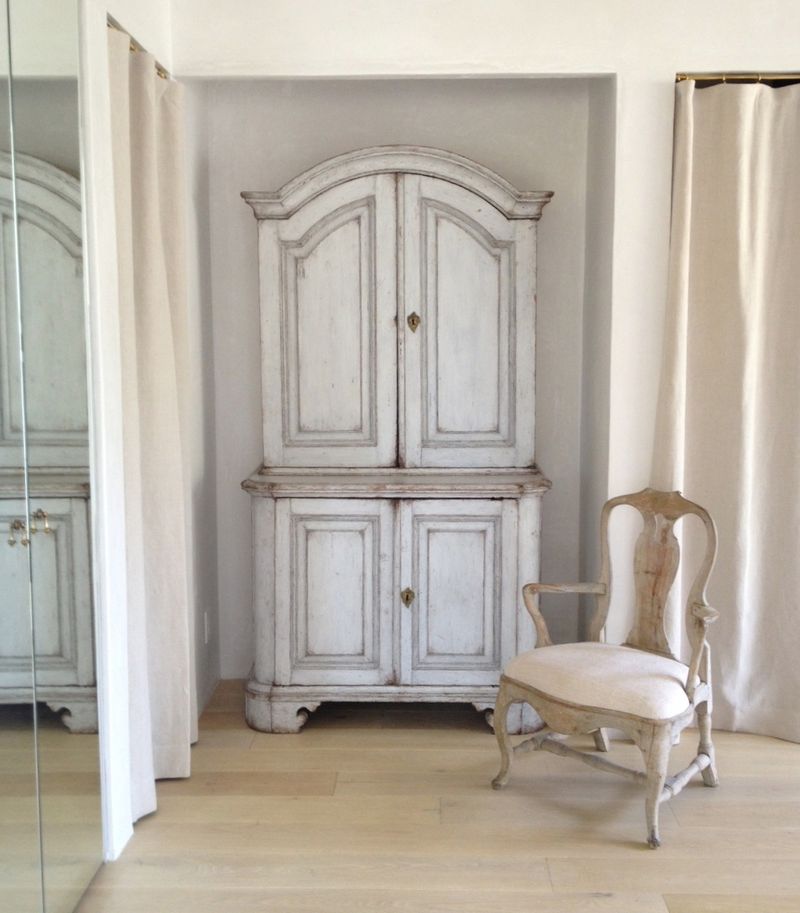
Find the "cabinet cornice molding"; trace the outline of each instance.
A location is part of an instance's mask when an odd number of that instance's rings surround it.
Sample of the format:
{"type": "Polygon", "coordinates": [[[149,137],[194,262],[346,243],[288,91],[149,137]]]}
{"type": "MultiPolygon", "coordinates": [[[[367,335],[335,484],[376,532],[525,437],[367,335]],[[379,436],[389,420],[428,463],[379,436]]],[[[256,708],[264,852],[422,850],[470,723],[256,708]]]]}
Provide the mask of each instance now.
{"type": "Polygon", "coordinates": [[[353,151],[328,160],[309,169],[287,183],[277,191],[242,191],[242,197],[252,208],[257,219],[286,219],[308,202],[328,189],[355,178],[388,173],[411,173],[442,179],[463,187],[479,195],[510,219],[540,219],[543,208],[553,195],[553,191],[520,191],[495,172],[460,155],[439,149],[413,146],[380,146],[353,151]]]}

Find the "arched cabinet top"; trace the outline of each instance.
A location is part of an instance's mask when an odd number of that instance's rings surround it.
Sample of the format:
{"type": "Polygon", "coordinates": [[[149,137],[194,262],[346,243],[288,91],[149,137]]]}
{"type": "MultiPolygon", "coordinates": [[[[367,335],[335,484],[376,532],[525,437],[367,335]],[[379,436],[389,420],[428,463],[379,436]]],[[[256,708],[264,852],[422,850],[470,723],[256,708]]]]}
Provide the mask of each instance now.
{"type": "Polygon", "coordinates": [[[30,155],[15,153],[13,163],[9,152],[0,152],[0,208],[11,217],[14,209],[14,186],[16,182],[16,198],[17,216],[37,226],[57,240],[77,261],[81,259],[81,194],[80,183],[76,178],[53,165],[30,155]]]}
{"type": "Polygon", "coordinates": [[[0,150],[0,179],[11,181],[14,177],[19,182],[23,182],[36,187],[40,187],[60,197],[80,213],[81,201],[80,183],[76,178],[50,163],[30,155],[17,152],[12,166],[11,153],[0,150]]]}
{"type": "Polygon", "coordinates": [[[461,186],[479,195],[510,219],[539,219],[543,208],[553,195],[552,191],[519,191],[505,179],[489,169],[457,154],[433,148],[409,146],[382,146],[358,150],[332,158],[313,167],[291,180],[277,191],[242,192],[242,196],[252,208],[257,219],[285,219],[324,191],[350,180],[376,174],[394,173],[419,174],[444,180],[461,186]]]}

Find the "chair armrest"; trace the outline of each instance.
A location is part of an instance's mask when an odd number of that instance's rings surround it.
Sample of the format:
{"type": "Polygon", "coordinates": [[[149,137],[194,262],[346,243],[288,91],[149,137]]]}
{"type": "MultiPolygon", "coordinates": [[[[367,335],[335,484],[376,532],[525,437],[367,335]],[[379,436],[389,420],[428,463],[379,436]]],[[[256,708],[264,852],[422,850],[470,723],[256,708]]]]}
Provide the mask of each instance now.
{"type": "Polygon", "coordinates": [[[539,609],[539,593],[568,593],[602,595],[606,595],[606,585],[601,583],[550,584],[535,582],[525,584],[522,590],[523,598],[527,610],[532,618],[537,634],[536,647],[552,645],[552,641],[544,618],[539,609]]]}
{"type": "MultiPolygon", "coordinates": [[[[708,626],[717,620],[719,616],[718,611],[704,603],[694,603],[691,608],[691,616],[697,620],[700,636],[693,645],[690,660],[685,689],[690,700],[693,701],[697,683],[700,678],[700,671],[701,663],[708,667],[709,661],[709,647],[706,636],[708,626]]],[[[707,680],[709,676],[706,668],[703,680],[707,680]]]]}

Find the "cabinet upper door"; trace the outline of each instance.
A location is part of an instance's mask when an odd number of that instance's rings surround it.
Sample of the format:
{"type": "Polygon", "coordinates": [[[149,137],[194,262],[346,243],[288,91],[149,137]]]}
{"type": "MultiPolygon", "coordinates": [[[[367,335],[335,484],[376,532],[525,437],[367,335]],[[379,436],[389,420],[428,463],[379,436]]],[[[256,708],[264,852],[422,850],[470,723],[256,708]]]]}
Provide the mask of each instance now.
{"type": "Polygon", "coordinates": [[[535,220],[508,218],[480,195],[446,180],[411,174],[402,176],[402,257],[400,297],[403,409],[401,449],[406,466],[453,467],[529,466],[534,460],[534,400],[535,220]],[[420,320],[414,331],[408,318],[416,314],[420,320]]]}
{"type": "Polygon", "coordinates": [[[8,154],[0,153],[0,245],[6,269],[0,280],[0,466],[16,466],[24,423],[28,445],[28,464],[33,467],[80,467],[88,465],[88,419],[81,230],[80,187],[74,178],[51,165],[29,156],[16,156],[14,179],[8,154]],[[21,314],[24,343],[25,412],[18,374],[8,369],[18,358],[21,314]],[[20,276],[7,266],[15,263],[18,245],[20,276]]]}
{"type": "Polygon", "coordinates": [[[353,179],[322,192],[287,218],[259,220],[265,464],[280,466],[393,466],[397,459],[396,176],[381,174],[353,179]]]}

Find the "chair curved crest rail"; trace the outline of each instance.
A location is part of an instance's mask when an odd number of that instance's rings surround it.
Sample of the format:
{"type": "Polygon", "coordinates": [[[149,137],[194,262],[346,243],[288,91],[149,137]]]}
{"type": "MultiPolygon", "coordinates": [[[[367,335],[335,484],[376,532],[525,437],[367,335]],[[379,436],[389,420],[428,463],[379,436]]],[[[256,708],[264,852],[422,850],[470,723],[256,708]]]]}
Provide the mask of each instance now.
{"type": "Polygon", "coordinates": [[[533,749],[577,759],[599,769],[627,776],[645,784],[647,842],[653,849],[660,845],[658,821],[659,804],[675,796],[699,772],[706,787],[719,785],[711,734],[712,689],[707,628],[719,615],[706,601],[706,588],[717,553],[716,526],[706,510],[678,493],[649,489],[611,499],[604,505],[601,516],[601,568],[598,582],[571,584],[529,583],[523,589],[523,598],[537,631],[537,648],[517,656],[503,671],[493,720],[501,755],[501,768],[492,785],[500,789],[508,783],[513,755],[533,749]],[[633,625],[623,645],[606,644],[603,639],[611,595],[611,565],[608,538],[609,517],[615,508],[625,505],[638,509],[644,523],[634,549],[635,612],[633,625]],[[697,516],[705,528],[706,549],[687,596],[684,620],[690,649],[689,664],[681,663],[671,650],[665,627],[668,597],[680,564],[680,548],[674,532],[675,523],[687,514],[697,516]],[[586,642],[554,646],[539,607],[540,593],[578,593],[595,595],[595,608],[586,642]],[[593,734],[597,751],[609,751],[605,728],[619,729],[629,736],[642,752],[645,771],[634,770],[564,744],[556,735],[593,734]],[[512,748],[505,722],[510,705],[522,702],[530,704],[542,719],[542,726],[528,739],[512,748]],[[697,755],[687,767],[671,777],[667,773],[670,750],[682,730],[692,722],[696,713],[700,737],[697,755]]]}

